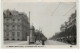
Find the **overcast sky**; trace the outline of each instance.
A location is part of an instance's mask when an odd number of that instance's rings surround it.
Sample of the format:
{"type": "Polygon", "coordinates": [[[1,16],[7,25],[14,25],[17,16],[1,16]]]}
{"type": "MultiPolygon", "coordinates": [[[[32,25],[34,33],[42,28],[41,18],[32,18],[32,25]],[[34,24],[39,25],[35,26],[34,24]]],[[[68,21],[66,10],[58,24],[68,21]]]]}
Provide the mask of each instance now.
{"type": "Polygon", "coordinates": [[[75,8],[75,3],[65,2],[49,2],[51,3],[45,2],[46,3],[39,2],[35,2],[31,3],[27,2],[26,4],[26,2],[22,3],[21,2],[19,3],[3,3],[3,9],[6,10],[6,9],[15,10],[20,12],[24,12],[28,15],[30,14],[28,13],[30,10],[31,14],[30,17],[31,15],[30,20],[32,25],[33,24],[36,29],[37,29],[41,28],[43,33],[44,33],[44,35],[48,38],[52,37],[55,33],[60,31],[60,28],[61,24],[64,24],[64,22],[69,20],[70,15],[75,12],[76,6],[75,8]]]}

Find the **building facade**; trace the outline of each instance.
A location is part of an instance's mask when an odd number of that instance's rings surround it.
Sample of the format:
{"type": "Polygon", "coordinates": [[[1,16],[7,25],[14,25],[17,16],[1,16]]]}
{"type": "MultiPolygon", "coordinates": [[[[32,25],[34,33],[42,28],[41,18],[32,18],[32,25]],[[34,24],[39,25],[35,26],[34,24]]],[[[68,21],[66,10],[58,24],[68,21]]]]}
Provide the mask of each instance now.
{"type": "Polygon", "coordinates": [[[29,31],[30,25],[29,20],[26,14],[13,10],[5,10],[3,13],[4,21],[3,25],[4,23],[4,40],[7,41],[26,41],[27,40],[27,36],[29,36],[29,31]]]}

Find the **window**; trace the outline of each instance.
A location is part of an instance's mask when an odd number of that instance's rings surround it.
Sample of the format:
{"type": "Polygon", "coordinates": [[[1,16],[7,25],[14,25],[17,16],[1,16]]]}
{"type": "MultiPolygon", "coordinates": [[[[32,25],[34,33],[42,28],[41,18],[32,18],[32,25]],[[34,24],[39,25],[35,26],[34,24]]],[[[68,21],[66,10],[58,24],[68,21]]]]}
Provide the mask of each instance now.
{"type": "Polygon", "coordinates": [[[15,30],[15,25],[12,25],[12,29],[15,30]]]}
{"type": "Polygon", "coordinates": [[[6,34],[7,39],[5,40],[9,40],[9,33],[7,31],[7,36],[6,34]]]}
{"type": "Polygon", "coordinates": [[[8,27],[9,27],[9,25],[5,25],[8,27]]]}
{"type": "Polygon", "coordinates": [[[17,36],[19,37],[20,33],[21,32],[17,32],[17,36]]]}
{"type": "Polygon", "coordinates": [[[9,19],[6,20],[9,21],[9,19]]]}
{"type": "Polygon", "coordinates": [[[16,20],[18,21],[16,22],[19,22],[20,24],[21,20],[20,18],[16,20]]]}
{"type": "Polygon", "coordinates": [[[12,32],[13,37],[15,34],[15,32],[12,32]]]}
{"type": "Polygon", "coordinates": [[[12,32],[12,40],[16,39],[15,38],[15,32],[12,32]]]}
{"type": "Polygon", "coordinates": [[[19,31],[21,27],[19,26],[21,25],[17,25],[17,28],[19,31]]]}
{"type": "Polygon", "coordinates": [[[9,34],[7,31],[7,36],[8,38],[9,34]]]}
{"type": "Polygon", "coordinates": [[[15,27],[15,25],[11,26],[14,27],[15,27]]]}
{"type": "Polygon", "coordinates": [[[16,40],[14,38],[11,40],[16,40]]]}
{"type": "Polygon", "coordinates": [[[17,20],[20,21],[20,19],[17,20]]]}
{"type": "Polygon", "coordinates": [[[20,25],[17,26],[20,27],[20,25]]]}
{"type": "Polygon", "coordinates": [[[15,19],[12,20],[15,21],[15,19]]]}
{"type": "Polygon", "coordinates": [[[6,25],[6,29],[9,29],[9,25],[6,25]]]}
{"type": "Polygon", "coordinates": [[[5,40],[10,40],[8,38],[5,40]]]}
{"type": "Polygon", "coordinates": [[[19,40],[21,39],[16,39],[19,40]]]}
{"type": "Polygon", "coordinates": [[[17,40],[19,40],[20,32],[17,32],[17,40]]]}

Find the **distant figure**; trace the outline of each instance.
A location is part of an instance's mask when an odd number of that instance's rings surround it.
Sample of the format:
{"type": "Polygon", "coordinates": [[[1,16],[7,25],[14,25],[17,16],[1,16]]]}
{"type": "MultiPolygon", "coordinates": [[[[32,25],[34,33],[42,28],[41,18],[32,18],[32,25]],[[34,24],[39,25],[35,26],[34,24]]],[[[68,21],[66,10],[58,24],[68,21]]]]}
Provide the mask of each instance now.
{"type": "Polygon", "coordinates": [[[45,40],[42,40],[42,45],[45,45],[45,42],[44,44],[45,40]]]}
{"type": "Polygon", "coordinates": [[[45,39],[46,38],[42,37],[42,45],[45,45],[45,39]]]}

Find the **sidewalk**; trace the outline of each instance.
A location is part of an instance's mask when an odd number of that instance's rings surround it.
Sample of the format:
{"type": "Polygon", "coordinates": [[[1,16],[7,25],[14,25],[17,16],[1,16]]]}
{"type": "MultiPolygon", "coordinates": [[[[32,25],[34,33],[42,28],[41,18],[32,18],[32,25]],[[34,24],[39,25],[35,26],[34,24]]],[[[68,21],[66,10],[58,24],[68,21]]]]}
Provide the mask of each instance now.
{"type": "Polygon", "coordinates": [[[28,41],[4,41],[4,44],[7,45],[28,45],[28,41]]]}
{"type": "MultiPolygon", "coordinates": [[[[7,45],[29,45],[29,43],[28,41],[4,41],[4,44],[7,45]]],[[[41,42],[37,41],[33,44],[30,44],[31,45],[42,45],[42,42],[40,41],[41,42]]]]}

